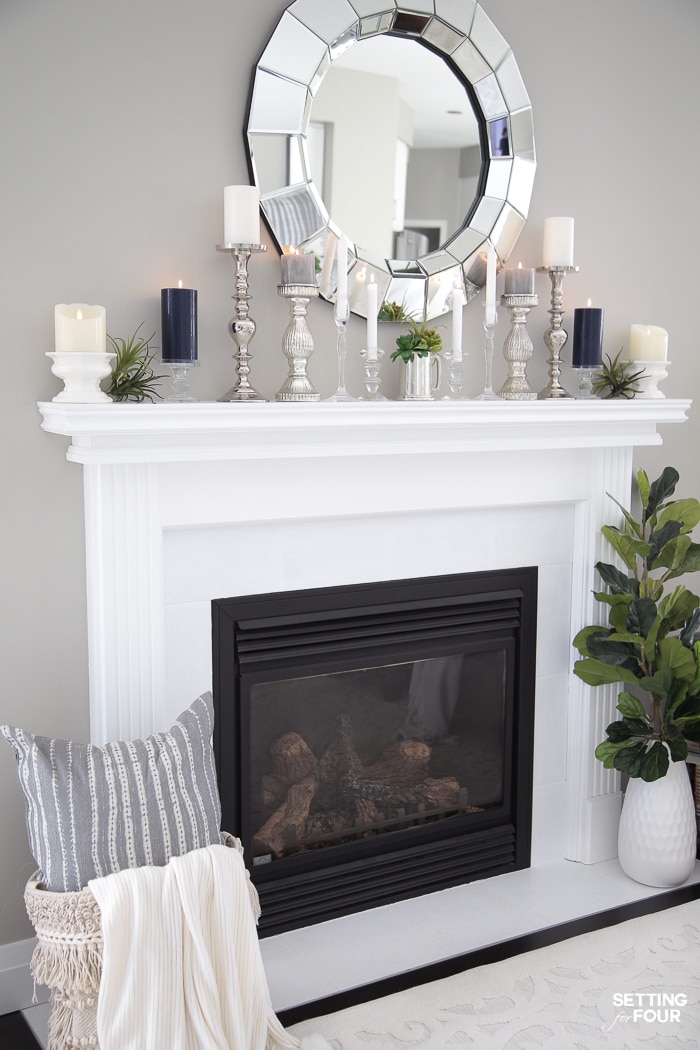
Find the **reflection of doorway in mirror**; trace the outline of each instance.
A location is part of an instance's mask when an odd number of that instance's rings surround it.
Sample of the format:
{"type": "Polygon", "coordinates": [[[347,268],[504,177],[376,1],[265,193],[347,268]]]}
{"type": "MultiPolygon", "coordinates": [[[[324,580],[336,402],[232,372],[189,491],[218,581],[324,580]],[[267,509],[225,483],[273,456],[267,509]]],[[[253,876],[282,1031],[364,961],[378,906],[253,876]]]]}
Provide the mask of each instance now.
{"type": "Polygon", "coordinates": [[[504,117],[490,121],[488,125],[491,150],[492,157],[511,157],[511,151],[508,124],[508,117],[504,117]]]}
{"type": "MultiPolygon", "coordinates": [[[[331,208],[331,181],[328,177],[329,165],[329,153],[332,157],[332,127],[323,122],[318,121],[309,123],[307,138],[307,146],[311,171],[314,173],[314,180],[319,189],[327,207],[331,208]]],[[[294,185],[307,181],[302,164],[301,156],[298,150],[289,148],[287,153],[288,173],[288,185],[294,185]]]]}

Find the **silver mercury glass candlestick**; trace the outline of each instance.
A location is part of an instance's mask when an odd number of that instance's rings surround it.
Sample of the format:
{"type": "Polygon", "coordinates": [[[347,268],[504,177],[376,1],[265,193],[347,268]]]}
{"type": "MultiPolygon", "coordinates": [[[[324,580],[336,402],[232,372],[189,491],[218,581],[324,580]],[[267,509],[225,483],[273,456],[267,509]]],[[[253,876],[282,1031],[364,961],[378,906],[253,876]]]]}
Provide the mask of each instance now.
{"type": "Polygon", "coordinates": [[[505,341],[503,350],[505,359],[508,363],[509,374],[499,393],[500,397],[507,400],[537,400],[537,393],[530,387],[526,374],[526,366],[533,353],[533,345],[526,328],[527,318],[531,309],[538,304],[538,295],[524,294],[504,294],[501,298],[502,305],[508,309],[511,315],[511,329],[505,341]]]}
{"type": "Polygon", "coordinates": [[[549,383],[538,395],[539,399],[562,399],[571,397],[560,383],[561,367],[561,353],[568,339],[568,332],[562,327],[563,307],[563,279],[566,274],[578,272],[579,267],[569,266],[543,266],[538,268],[538,272],[548,273],[551,280],[551,303],[549,311],[551,322],[549,329],[544,333],[544,341],[550,352],[549,365],[549,383]]]}
{"type": "Polygon", "coordinates": [[[310,402],[320,400],[320,395],[314,387],[306,371],[309,358],[314,350],[314,341],[306,320],[308,305],[312,297],[318,296],[319,290],[317,285],[280,284],[277,293],[290,301],[290,321],[283,335],[282,350],[289,362],[289,372],[276,397],[277,402],[310,402]]]}
{"type": "Polygon", "coordinates": [[[255,334],[256,326],[254,320],[249,316],[248,305],[251,298],[248,291],[248,264],[251,254],[266,251],[266,245],[252,244],[222,244],[216,246],[218,251],[228,252],[234,257],[236,264],[235,291],[232,297],[236,304],[235,316],[229,321],[228,330],[237,347],[234,356],[236,363],[236,381],[226,394],[218,400],[225,402],[263,402],[267,401],[254,389],[249,380],[251,356],[247,347],[255,334]]]}

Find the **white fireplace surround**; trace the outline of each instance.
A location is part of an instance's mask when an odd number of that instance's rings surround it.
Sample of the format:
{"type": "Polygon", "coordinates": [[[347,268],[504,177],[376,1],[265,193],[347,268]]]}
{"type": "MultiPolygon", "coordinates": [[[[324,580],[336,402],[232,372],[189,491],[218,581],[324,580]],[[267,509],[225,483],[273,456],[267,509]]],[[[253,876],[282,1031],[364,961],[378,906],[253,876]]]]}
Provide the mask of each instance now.
{"type": "Polygon", "coordinates": [[[593,565],[605,552],[599,529],[619,517],[606,492],[626,504],[630,499],[634,447],[662,443],[656,426],[685,420],[690,400],[637,400],[626,402],[583,401],[398,403],[77,405],[40,403],[44,430],[72,438],[66,457],[84,468],[91,737],[97,742],[164,729],[193,698],[211,685],[210,602],[211,598],[530,565],[539,566],[533,863],[565,858],[591,863],[615,857],[620,797],[617,775],[604,770],[592,754],[614,712],[616,687],[591,690],[571,674],[573,632],[598,616],[593,565]]]}

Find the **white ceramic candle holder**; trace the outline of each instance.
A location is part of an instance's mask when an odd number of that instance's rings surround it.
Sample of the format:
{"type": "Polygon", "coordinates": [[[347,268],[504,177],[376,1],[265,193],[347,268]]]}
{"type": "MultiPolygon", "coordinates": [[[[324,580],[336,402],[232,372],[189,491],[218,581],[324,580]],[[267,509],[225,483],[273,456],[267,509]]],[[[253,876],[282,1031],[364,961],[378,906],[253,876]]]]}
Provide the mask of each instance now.
{"type": "Polygon", "coordinates": [[[100,389],[100,381],[110,375],[112,362],[116,357],[116,353],[84,352],[50,352],[46,354],[52,361],[51,371],[64,382],[64,389],[51,400],[55,402],[74,403],[72,404],[112,402],[112,398],[100,389]]]}
{"type": "Polygon", "coordinates": [[[665,399],[665,394],[658,389],[658,384],[667,377],[670,362],[664,361],[653,361],[643,360],[632,362],[632,371],[639,371],[643,369],[644,373],[635,381],[639,391],[634,396],[645,399],[665,399]]]}

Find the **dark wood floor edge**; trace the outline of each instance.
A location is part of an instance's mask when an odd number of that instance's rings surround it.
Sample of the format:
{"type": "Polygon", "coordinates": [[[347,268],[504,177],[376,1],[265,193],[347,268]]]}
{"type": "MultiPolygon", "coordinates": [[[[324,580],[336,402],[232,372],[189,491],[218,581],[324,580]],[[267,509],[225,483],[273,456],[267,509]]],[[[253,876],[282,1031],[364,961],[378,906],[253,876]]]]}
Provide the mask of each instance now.
{"type": "Polygon", "coordinates": [[[40,1044],[36,1039],[29,1025],[20,1011],[14,1011],[0,1016],[0,1050],[36,1050],[40,1050],[40,1044]]]}
{"type": "Polygon", "coordinates": [[[700,899],[700,884],[693,884],[620,906],[585,916],[463,954],[452,957],[335,994],[279,1012],[277,1017],[285,1027],[387,996],[417,986],[446,978],[469,969],[506,959],[581,935],[610,927],[629,920],[658,912],[700,899]]]}

